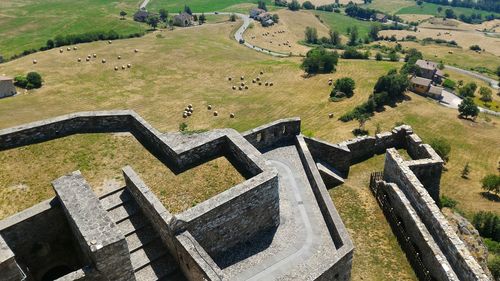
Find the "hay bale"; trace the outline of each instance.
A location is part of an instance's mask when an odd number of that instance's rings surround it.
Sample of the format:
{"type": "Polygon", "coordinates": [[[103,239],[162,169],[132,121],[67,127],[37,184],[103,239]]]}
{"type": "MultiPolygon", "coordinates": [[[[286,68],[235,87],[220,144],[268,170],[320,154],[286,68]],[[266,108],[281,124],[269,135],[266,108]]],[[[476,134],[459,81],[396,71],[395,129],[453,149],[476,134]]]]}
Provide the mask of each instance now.
{"type": "Polygon", "coordinates": [[[71,51],[71,48],[69,47],[68,46],[67,51],[71,51]]]}
{"type": "Polygon", "coordinates": [[[61,53],[63,53],[63,49],[62,48],[58,51],[61,53]]]}
{"type": "Polygon", "coordinates": [[[188,104],[187,108],[188,107],[189,108],[193,108],[192,104],[188,104]]]}
{"type": "Polygon", "coordinates": [[[37,59],[33,60],[33,64],[37,64],[37,60],[35,60],[37,59]]]}
{"type": "Polygon", "coordinates": [[[230,118],[234,118],[235,116],[235,114],[234,113],[230,113],[230,118]]]}
{"type": "Polygon", "coordinates": [[[137,53],[140,51],[137,49],[135,49],[134,52],[137,53]]]}
{"type": "Polygon", "coordinates": [[[115,66],[114,69],[116,72],[118,70],[118,66],[115,66]]]}
{"type": "Polygon", "coordinates": [[[329,81],[328,84],[330,86],[332,86],[333,82],[331,81],[329,81]]]}
{"type": "Polygon", "coordinates": [[[261,80],[260,77],[257,77],[256,80],[259,81],[261,80]]]}
{"type": "Polygon", "coordinates": [[[256,83],[256,80],[254,79],[253,78],[252,83],[256,83]]]}
{"type": "Polygon", "coordinates": [[[273,82],[271,82],[270,81],[269,86],[273,86],[273,82]]]}
{"type": "Polygon", "coordinates": [[[187,106],[184,110],[184,111],[188,112],[189,110],[189,108],[187,106]]]}
{"type": "Polygon", "coordinates": [[[218,116],[218,112],[216,111],[214,111],[213,114],[214,116],[218,116]]]}
{"type": "Polygon", "coordinates": [[[122,69],[126,69],[126,66],[124,65],[122,65],[122,69]]]}
{"type": "Polygon", "coordinates": [[[334,114],[333,113],[329,113],[329,115],[328,115],[331,120],[334,116],[334,114]]]}
{"type": "Polygon", "coordinates": [[[112,44],[112,41],[110,40],[109,39],[108,44],[112,44]]]}
{"type": "Polygon", "coordinates": [[[248,89],[248,86],[245,86],[245,89],[248,89]]]}
{"type": "Polygon", "coordinates": [[[186,112],[184,112],[182,116],[184,117],[182,118],[187,118],[188,116],[186,112]]]}
{"type": "Polygon", "coordinates": [[[208,110],[211,110],[212,109],[212,105],[209,104],[207,107],[208,110]]]}
{"type": "Polygon", "coordinates": [[[106,63],[106,59],[102,59],[102,63],[106,63]]]}
{"type": "Polygon", "coordinates": [[[262,82],[259,82],[258,84],[259,86],[262,85],[262,82]]]}
{"type": "Polygon", "coordinates": [[[95,59],[97,56],[97,54],[94,53],[93,56],[95,59]]]}
{"type": "Polygon", "coordinates": [[[88,63],[90,60],[90,58],[87,57],[86,60],[88,63]]]}
{"type": "Polygon", "coordinates": [[[228,77],[228,81],[232,81],[232,77],[228,77]]]}
{"type": "Polygon", "coordinates": [[[75,47],[73,47],[73,50],[77,50],[78,49],[75,45],[75,47]]]}
{"type": "Polygon", "coordinates": [[[244,76],[242,76],[241,75],[240,80],[244,80],[244,76]]]}
{"type": "Polygon", "coordinates": [[[239,85],[244,86],[245,86],[245,83],[243,82],[239,85]]]}
{"type": "Polygon", "coordinates": [[[243,88],[244,87],[240,86],[237,88],[241,91],[243,88]]]}
{"type": "Polygon", "coordinates": [[[81,62],[81,58],[78,58],[77,61],[80,62],[81,62]]]}
{"type": "Polygon", "coordinates": [[[88,55],[87,58],[90,59],[91,57],[91,55],[88,55]]]}
{"type": "Polygon", "coordinates": [[[263,75],[265,73],[262,71],[260,71],[260,75],[263,75]]]}
{"type": "Polygon", "coordinates": [[[265,82],[265,86],[268,86],[270,84],[267,82],[265,82]]]}
{"type": "Polygon", "coordinates": [[[235,90],[236,90],[236,86],[232,86],[232,89],[235,90]]]}
{"type": "Polygon", "coordinates": [[[192,114],[193,113],[188,111],[187,114],[187,116],[191,116],[192,114]]]}
{"type": "Polygon", "coordinates": [[[120,60],[121,58],[121,56],[118,56],[117,59],[120,60]]]}
{"type": "Polygon", "coordinates": [[[131,68],[131,64],[127,64],[127,68],[131,68]]]}

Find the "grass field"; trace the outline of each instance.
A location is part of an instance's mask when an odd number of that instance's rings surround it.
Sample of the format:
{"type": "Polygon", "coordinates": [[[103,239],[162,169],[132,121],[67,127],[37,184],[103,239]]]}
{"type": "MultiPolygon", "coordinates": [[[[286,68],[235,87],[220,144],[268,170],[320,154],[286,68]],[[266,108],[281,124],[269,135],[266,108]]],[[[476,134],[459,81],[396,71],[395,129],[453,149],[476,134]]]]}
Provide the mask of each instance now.
{"type": "MultiPolygon", "coordinates": [[[[193,12],[209,12],[225,10],[229,7],[236,5],[250,3],[256,5],[257,1],[251,0],[220,0],[216,1],[204,0],[187,0],[183,1],[177,0],[151,0],[148,6],[148,10],[154,11],[163,8],[174,14],[183,10],[185,5],[189,6],[193,12]]],[[[266,3],[269,9],[273,6],[274,1],[269,0],[265,0],[266,3]]],[[[245,11],[248,13],[249,9],[245,11]]]]}
{"type": "Polygon", "coordinates": [[[372,3],[368,4],[367,7],[381,11],[390,14],[394,14],[404,7],[408,7],[413,6],[415,5],[415,1],[411,0],[373,0],[372,3]]]}
{"type": "Polygon", "coordinates": [[[138,7],[139,0],[110,1],[96,0],[79,1],[75,0],[46,0],[42,1],[32,0],[15,1],[11,0],[1,0],[0,5],[0,54],[6,58],[32,48],[37,49],[45,45],[48,39],[53,39],[56,35],[77,34],[93,31],[107,31],[114,30],[120,34],[126,35],[144,31],[146,26],[133,21],[131,17],[138,7]],[[128,13],[127,20],[120,20],[119,13],[122,9],[128,13]]]}
{"type": "Polygon", "coordinates": [[[368,34],[371,23],[370,22],[358,20],[347,16],[343,14],[328,12],[318,11],[314,11],[314,14],[318,15],[320,18],[330,29],[338,31],[342,34],[347,35],[347,29],[356,26],[358,30],[360,38],[365,38],[368,34]]]}
{"type": "Polygon", "coordinates": [[[477,14],[481,14],[483,18],[489,15],[494,14],[498,16],[499,14],[497,13],[480,10],[473,9],[469,8],[456,7],[439,5],[431,3],[423,3],[420,7],[414,1],[412,6],[403,7],[395,13],[398,14],[419,14],[439,16],[444,16],[444,10],[449,9],[453,9],[455,13],[458,17],[461,13],[462,14],[469,16],[474,13],[477,14]],[[438,7],[441,7],[443,11],[440,14],[438,11],[438,7]]]}

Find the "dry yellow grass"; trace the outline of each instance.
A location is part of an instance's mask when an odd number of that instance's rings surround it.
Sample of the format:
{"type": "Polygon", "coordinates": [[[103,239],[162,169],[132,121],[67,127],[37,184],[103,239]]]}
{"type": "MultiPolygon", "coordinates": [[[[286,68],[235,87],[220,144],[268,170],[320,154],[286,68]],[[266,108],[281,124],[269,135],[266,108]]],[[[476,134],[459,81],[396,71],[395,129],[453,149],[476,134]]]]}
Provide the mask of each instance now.
{"type": "MultiPolygon", "coordinates": [[[[412,35],[420,39],[428,38],[441,39],[449,41],[453,40],[457,42],[459,46],[464,47],[462,48],[467,49],[472,45],[478,45],[487,52],[500,57],[500,38],[490,37],[481,32],[477,31],[478,27],[473,25],[463,23],[450,25],[444,25],[442,21],[437,21],[434,23],[426,22],[419,26],[417,32],[404,30],[389,30],[381,31],[380,34],[384,36],[388,36],[395,35],[398,39],[406,37],[408,35],[412,35]]],[[[449,19],[445,22],[451,22],[449,19]]],[[[453,23],[457,23],[455,20],[453,23]]]]}
{"type": "MultiPolygon", "coordinates": [[[[331,0],[299,0],[299,3],[302,3],[306,1],[310,1],[313,5],[318,6],[325,5],[329,5],[335,2],[331,0]]],[[[361,4],[365,2],[362,0],[339,0],[340,5],[341,4],[345,4],[345,5],[351,2],[359,4],[361,4]]]]}
{"type": "Polygon", "coordinates": [[[421,22],[423,21],[431,18],[435,16],[431,15],[413,14],[399,14],[398,16],[404,20],[410,22],[421,22]]]}
{"type": "Polygon", "coordinates": [[[299,54],[305,55],[310,48],[299,44],[298,42],[305,39],[305,28],[308,26],[315,27],[318,32],[318,37],[327,36],[328,38],[328,28],[319,21],[312,13],[305,11],[298,11],[294,12],[289,10],[280,10],[276,13],[279,15],[279,23],[269,27],[263,27],[259,22],[254,22],[254,27],[250,29],[246,32],[244,37],[246,41],[262,48],[280,52],[299,54]],[[278,33],[278,31],[284,31],[284,33],[278,33]],[[269,31],[269,35],[263,35],[268,33],[269,31]]]}

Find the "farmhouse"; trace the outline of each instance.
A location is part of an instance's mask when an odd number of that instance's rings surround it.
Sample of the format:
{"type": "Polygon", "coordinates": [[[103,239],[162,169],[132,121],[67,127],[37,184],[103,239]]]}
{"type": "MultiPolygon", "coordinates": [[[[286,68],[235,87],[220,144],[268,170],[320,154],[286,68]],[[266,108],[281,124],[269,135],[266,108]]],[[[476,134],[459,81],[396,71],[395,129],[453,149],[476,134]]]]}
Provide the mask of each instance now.
{"type": "Polygon", "coordinates": [[[416,93],[436,99],[441,99],[442,95],[442,92],[443,88],[436,86],[432,84],[432,80],[426,78],[415,76],[413,76],[410,80],[410,90],[416,93]]]}
{"type": "Polygon", "coordinates": [[[426,60],[420,60],[422,59],[418,60],[417,60],[416,64],[419,68],[421,73],[420,76],[431,80],[436,83],[440,83],[444,75],[438,68],[438,64],[434,62],[426,60]]]}
{"type": "Polygon", "coordinates": [[[138,10],[134,15],[134,21],[141,22],[146,22],[146,20],[149,15],[149,13],[147,11],[143,10],[138,10]]]}
{"type": "Polygon", "coordinates": [[[250,18],[255,19],[261,14],[266,12],[265,10],[257,8],[255,8],[250,11],[250,18]]]}
{"type": "Polygon", "coordinates": [[[173,21],[175,26],[186,27],[192,25],[193,21],[193,16],[185,12],[175,16],[174,17],[173,21]]]}
{"type": "Polygon", "coordinates": [[[388,21],[387,15],[386,15],[382,13],[377,13],[373,16],[373,20],[384,23],[388,21]]]}
{"type": "Polygon", "coordinates": [[[13,83],[13,79],[9,77],[4,76],[0,76],[0,98],[2,98],[14,95],[16,94],[16,89],[13,83]]]}

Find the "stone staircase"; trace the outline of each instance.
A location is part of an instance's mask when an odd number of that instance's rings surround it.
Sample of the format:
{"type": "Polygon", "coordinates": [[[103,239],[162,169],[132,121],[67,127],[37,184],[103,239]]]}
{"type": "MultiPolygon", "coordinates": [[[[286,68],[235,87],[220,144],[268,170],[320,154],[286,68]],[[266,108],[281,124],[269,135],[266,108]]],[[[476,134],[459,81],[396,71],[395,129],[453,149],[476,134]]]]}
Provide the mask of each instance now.
{"type": "Polygon", "coordinates": [[[162,242],[159,236],[142,212],[137,204],[125,188],[121,188],[107,194],[100,198],[100,202],[111,218],[116,224],[121,232],[125,235],[130,254],[131,262],[135,272],[136,281],[152,281],[156,280],[175,281],[184,281],[185,279],[173,257],[169,253],[167,249],[162,242]]]}

